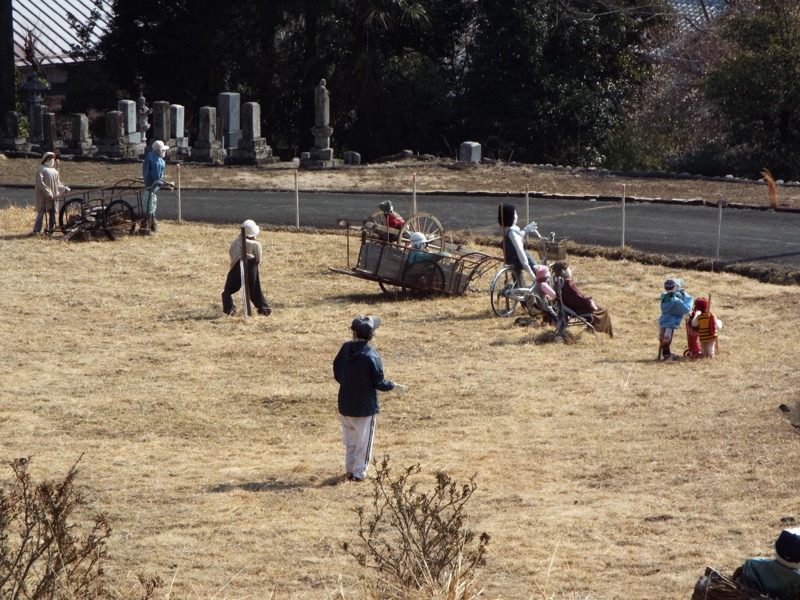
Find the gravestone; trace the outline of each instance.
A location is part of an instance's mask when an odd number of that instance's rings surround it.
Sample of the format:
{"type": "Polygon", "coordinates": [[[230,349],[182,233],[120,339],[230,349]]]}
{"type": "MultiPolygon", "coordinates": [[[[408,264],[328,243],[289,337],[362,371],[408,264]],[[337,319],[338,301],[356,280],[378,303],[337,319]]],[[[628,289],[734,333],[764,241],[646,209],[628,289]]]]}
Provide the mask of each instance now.
{"type": "Polygon", "coordinates": [[[191,153],[191,160],[201,162],[207,162],[215,164],[223,164],[225,160],[226,154],[218,137],[217,120],[216,108],[207,106],[200,108],[197,139],[191,153]]]}
{"type": "Polygon", "coordinates": [[[459,148],[459,162],[479,163],[481,160],[481,145],[476,142],[467,141],[462,143],[459,148]]]}
{"type": "Polygon", "coordinates": [[[347,151],[344,156],[344,160],[345,164],[350,165],[361,165],[361,157],[360,153],[353,151],[347,151]]]}
{"type": "MultiPolygon", "coordinates": [[[[170,138],[170,113],[169,102],[165,101],[157,101],[153,103],[152,112],[153,116],[152,139],[149,139],[147,145],[147,151],[150,150],[154,141],[159,140],[163,141],[168,146],[172,146],[170,138]]],[[[168,149],[168,154],[171,152],[168,149]]]]}
{"type": "Polygon", "coordinates": [[[44,112],[43,116],[42,135],[42,140],[40,144],[40,152],[55,152],[61,148],[64,143],[58,139],[56,117],[55,113],[44,112]]]}
{"type": "Polygon", "coordinates": [[[139,143],[141,140],[141,136],[137,130],[136,105],[134,101],[130,100],[119,100],[117,110],[122,113],[123,125],[123,133],[129,143],[139,143]]]}
{"type": "Polygon", "coordinates": [[[308,168],[330,168],[342,165],[341,159],[334,159],[333,150],[330,146],[330,139],[334,130],[330,125],[330,98],[325,79],[321,79],[319,84],[315,89],[314,101],[315,111],[315,123],[311,130],[315,140],[314,145],[309,154],[310,158],[304,161],[301,157],[301,166],[308,168]]]}
{"type": "Polygon", "coordinates": [[[89,134],[89,124],[88,117],[84,114],[76,113],[71,116],[71,133],[66,144],[62,149],[62,154],[78,156],[92,156],[97,150],[92,141],[89,134]]]}
{"type": "Polygon", "coordinates": [[[41,103],[33,106],[30,114],[29,131],[28,141],[34,144],[40,143],[42,139],[44,106],[41,103]]]}
{"type": "Polygon", "coordinates": [[[174,158],[181,160],[185,160],[189,158],[191,154],[191,149],[189,145],[189,139],[185,131],[185,106],[177,104],[173,104],[169,106],[170,112],[170,139],[173,143],[174,154],[174,158]]]}
{"type": "Polygon", "coordinates": [[[240,94],[232,92],[226,92],[218,94],[218,113],[220,124],[220,135],[224,148],[230,156],[233,149],[237,148],[239,142],[242,138],[241,121],[240,111],[241,103],[240,94]]]}
{"type": "Polygon", "coordinates": [[[2,136],[0,136],[0,149],[5,150],[23,152],[27,152],[31,151],[31,145],[26,139],[21,136],[20,125],[20,119],[19,114],[15,111],[7,111],[4,118],[2,136]]]}
{"type": "Polygon", "coordinates": [[[98,155],[106,156],[110,158],[125,158],[127,147],[124,136],[124,129],[123,116],[120,111],[109,111],[105,113],[105,133],[98,146],[98,155]]]}
{"type": "Polygon", "coordinates": [[[242,104],[241,111],[242,137],[239,141],[237,148],[230,152],[226,163],[233,164],[247,164],[254,165],[277,162],[278,158],[273,156],[272,148],[267,145],[266,139],[261,136],[260,105],[254,101],[242,104]]]}
{"type": "Polygon", "coordinates": [[[126,147],[125,154],[128,157],[136,157],[140,156],[146,152],[144,140],[138,130],[137,115],[137,107],[135,102],[131,100],[120,100],[118,103],[118,111],[122,113],[123,127],[123,136],[126,147]]]}

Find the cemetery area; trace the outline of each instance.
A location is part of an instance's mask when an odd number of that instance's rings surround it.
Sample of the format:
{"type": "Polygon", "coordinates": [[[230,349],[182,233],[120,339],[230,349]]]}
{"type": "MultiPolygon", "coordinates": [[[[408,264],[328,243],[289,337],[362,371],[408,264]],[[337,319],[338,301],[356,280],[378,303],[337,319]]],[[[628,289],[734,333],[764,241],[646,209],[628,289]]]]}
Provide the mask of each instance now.
{"type": "Polygon", "coordinates": [[[331,363],[355,314],[376,314],[385,320],[375,337],[388,377],[411,387],[406,397],[384,396],[375,436],[375,457],[389,454],[396,469],[420,463],[419,486],[431,486],[436,469],[445,469],[460,483],[475,475],[478,489],[467,507],[471,529],[492,535],[486,565],[477,572],[486,598],[547,598],[562,599],[687,597],[707,564],[729,575],[747,556],[768,555],[777,531],[798,517],[794,495],[800,475],[785,459],[800,450],[800,437],[777,406],[798,400],[800,291],[727,274],[671,272],[660,266],[569,256],[578,285],[612,312],[616,337],[581,335],[571,344],[541,343],[540,333],[492,316],[486,290],[457,297],[395,299],[379,291],[377,284],[331,273],[327,268],[345,263],[344,232],[307,234],[261,229],[266,256],[261,279],[275,312],[248,322],[222,315],[219,296],[228,266],[227,248],[238,227],[164,221],[160,236],[126,238],[114,243],[68,244],[26,237],[31,211],[14,207],[0,211],[0,258],[6,266],[0,333],[9,349],[0,360],[0,425],[6,457],[32,457],[30,471],[37,478],[62,476],[80,456],[78,484],[90,501],[88,513],[105,512],[113,528],[105,571],[117,597],[141,597],[136,575],[161,576],[173,597],[365,598],[365,574],[339,545],[356,541],[358,507],[369,507],[371,484],[340,484],[343,458],[331,363]],[[693,295],[714,295],[714,310],[725,323],[717,360],[656,363],[658,296],[667,275],[681,275],[693,295]],[[310,262],[303,250],[313,246],[315,258],[310,262]],[[781,357],[770,357],[777,339],[781,357]]]}

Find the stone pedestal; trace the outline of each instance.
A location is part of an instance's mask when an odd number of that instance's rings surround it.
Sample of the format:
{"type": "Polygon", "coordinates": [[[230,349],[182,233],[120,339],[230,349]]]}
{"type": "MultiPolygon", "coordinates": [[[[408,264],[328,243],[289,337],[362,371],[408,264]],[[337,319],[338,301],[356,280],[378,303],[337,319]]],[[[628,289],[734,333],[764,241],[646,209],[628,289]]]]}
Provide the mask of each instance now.
{"type": "Polygon", "coordinates": [[[315,140],[314,147],[310,152],[308,160],[301,158],[300,165],[304,168],[330,168],[340,166],[344,163],[341,159],[334,159],[333,150],[330,146],[330,139],[334,130],[329,124],[330,114],[330,102],[329,93],[326,87],[326,80],[322,79],[315,89],[315,123],[311,130],[315,140]]]}

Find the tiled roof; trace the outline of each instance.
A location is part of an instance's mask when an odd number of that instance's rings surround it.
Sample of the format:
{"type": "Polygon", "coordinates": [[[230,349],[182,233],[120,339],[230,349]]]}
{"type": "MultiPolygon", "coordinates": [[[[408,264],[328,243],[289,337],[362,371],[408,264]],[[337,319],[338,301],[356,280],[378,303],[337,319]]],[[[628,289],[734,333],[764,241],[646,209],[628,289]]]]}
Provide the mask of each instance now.
{"type": "MultiPolygon", "coordinates": [[[[72,46],[78,44],[78,38],[66,18],[69,12],[83,23],[89,20],[91,10],[95,8],[95,3],[91,0],[39,0],[35,2],[30,0],[12,0],[15,65],[23,68],[28,65],[24,58],[24,45],[26,36],[29,31],[35,35],[37,56],[44,66],[51,65],[66,64],[74,62],[69,56],[72,46]]],[[[98,21],[95,33],[102,32],[106,27],[112,13],[111,0],[101,0],[101,15],[98,21]]]]}
{"type": "Polygon", "coordinates": [[[724,12],[728,5],[728,0],[668,0],[669,5],[673,8],[678,16],[678,20],[677,24],[680,31],[687,32],[694,30],[702,30],[708,28],[709,20],[713,20],[718,17],[724,12]]]}

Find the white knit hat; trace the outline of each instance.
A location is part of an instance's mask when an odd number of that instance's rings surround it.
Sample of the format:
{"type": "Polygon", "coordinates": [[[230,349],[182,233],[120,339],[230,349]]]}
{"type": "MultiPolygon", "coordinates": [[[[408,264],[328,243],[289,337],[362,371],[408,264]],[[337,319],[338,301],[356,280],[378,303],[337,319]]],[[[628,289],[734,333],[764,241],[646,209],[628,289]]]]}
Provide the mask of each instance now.
{"type": "Polygon", "coordinates": [[[242,227],[244,227],[246,237],[250,237],[252,238],[256,237],[259,233],[259,228],[253,220],[249,219],[242,223],[242,227]]]}

